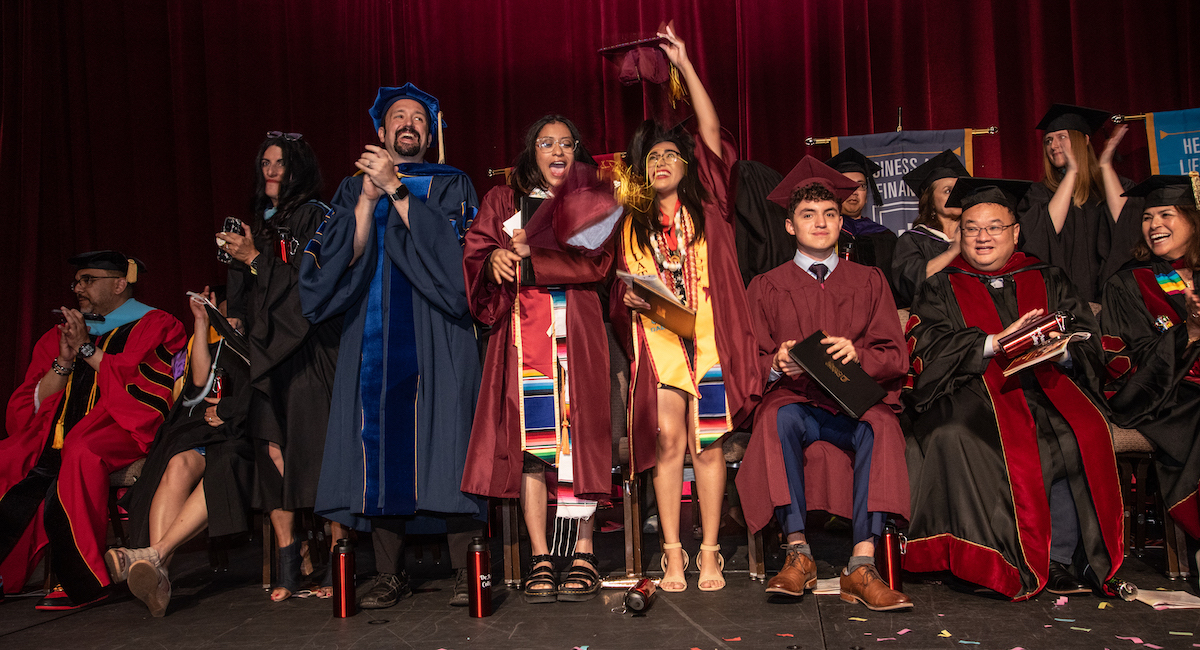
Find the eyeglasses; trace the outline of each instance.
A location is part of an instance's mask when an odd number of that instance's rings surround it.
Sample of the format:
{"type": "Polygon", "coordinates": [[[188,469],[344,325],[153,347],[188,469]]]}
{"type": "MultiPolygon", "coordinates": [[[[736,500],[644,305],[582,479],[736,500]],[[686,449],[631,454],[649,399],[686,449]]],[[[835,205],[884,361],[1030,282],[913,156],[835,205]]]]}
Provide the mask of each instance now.
{"type": "Polygon", "coordinates": [[[674,151],[668,151],[664,154],[652,153],[648,155],[646,159],[647,163],[647,167],[655,166],[661,163],[667,165],[672,165],[681,160],[686,164],[686,162],[678,152],[674,151]]]}
{"type": "Polygon", "coordinates": [[[267,131],[267,137],[273,139],[282,137],[284,140],[292,142],[297,141],[303,138],[303,134],[299,133],[275,131],[267,131]]]}
{"type": "Polygon", "coordinates": [[[984,228],[973,226],[965,226],[960,228],[960,231],[964,236],[973,238],[978,236],[981,231],[986,231],[989,235],[994,237],[999,235],[1007,229],[1017,225],[1016,223],[1005,225],[992,225],[984,228]]]}
{"type": "Polygon", "coordinates": [[[556,143],[564,150],[575,150],[579,142],[572,138],[564,138],[557,140],[551,137],[544,137],[535,140],[535,145],[538,149],[547,150],[551,149],[556,143]]]}
{"type": "Polygon", "coordinates": [[[85,288],[91,285],[95,281],[101,279],[112,279],[123,278],[124,276],[117,275],[113,276],[95,276],[84,274],[70,283],[70,290],[75,291],[77,286],[81,285],[85,288]]]}

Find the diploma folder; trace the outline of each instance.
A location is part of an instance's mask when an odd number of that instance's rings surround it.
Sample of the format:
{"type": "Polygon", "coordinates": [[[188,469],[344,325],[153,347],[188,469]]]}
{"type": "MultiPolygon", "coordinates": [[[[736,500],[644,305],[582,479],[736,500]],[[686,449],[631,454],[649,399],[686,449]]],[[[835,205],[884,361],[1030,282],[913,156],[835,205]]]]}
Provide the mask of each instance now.
{"type": "Polygon", "coordinates": [[[838,403],[844,413],[852,418],[859,419],[875,404],[886,396],[886,391],[855,362],[843,364],[841,359],[835,360],[825,351],[829,346],[820,342],[829,335],[823,331],[818,331],[789,349],[789,356],[828,394],[838,403]]]}
{"type": "Polygon", "coordinates": [[[625,282],[628,288],[650,305],[650,311],[639,312],[648,318],[662,325],[680,337],[690,339],[694,337],[696,311],[682,304],[656,276],[638,275],[617,270],[617,277],[625,282]]]}

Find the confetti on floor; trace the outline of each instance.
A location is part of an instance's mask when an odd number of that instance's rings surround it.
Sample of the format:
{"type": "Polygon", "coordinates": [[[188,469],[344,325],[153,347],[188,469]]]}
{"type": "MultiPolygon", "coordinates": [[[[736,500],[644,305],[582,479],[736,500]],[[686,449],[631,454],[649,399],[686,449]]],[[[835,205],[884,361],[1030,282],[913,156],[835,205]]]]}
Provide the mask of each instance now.
{"type": "Polygon", "coordinates": [[[1090,632],[1092,628],[1085,628],[1081,627],[1071,626],[1072,631],[1073,630],[1079,631],[1090,632]]]}
{"type": "Polygon", "coordinates": [[[1100,609],[1105,609],[1111,607],[1110,603],[1106,601],[1103,601],[1098,604],[1097,608],[1100,609]]]}
{"type": "Polygon", "coordinates": [[[1059,607],[1057,606],[1062,606],[1067,604],[1069,600],[1067,596],[1059,596],[1056,600],[1054,606],[1059,607]]]}
{"type": "Polygon", "coordinates": [[[1127,640],[1131,641],[1136,644],[1144,644],[1143,640],[1139,637],[1127,636],[1116,636],[1116,638],[1123,640],[1127,640]]]}
{"type": "Polygon", "coordinates": [[[880,641],[894,641],[897,639],[894,637],[886,637],[884,638],[878,638],[875,640],[880,641]]]}
{"type": "Polygon", "coordinates": [[[777,636],[782,637],[794,637],[794,634],[786,633],[777,633],[777,636]]]}
{"type": "Polygon", "coordinates": [[[736,637],[730,638],[723,638],[724,641],[731,642],[740,641],[742,640],[740,636],[736,637]]]}
{"type": "Polygon", "coordinates": [[[908,633],[912,631],[911,630],[907,628],[901,630],[896,633],[898,635],[903,635],[908,633]]]}
{"type": "Polygon", "coordinates": [[[980,645],[980,642],[977,641],[959,640],[958,643],[961,644],[980,645]]]}
{"type": "Polygon", "coordinates": [[[1075,622],[1075,619],[1057,618],[1053,619],[1060,622],[1075,622]]]}
{"type": "Polygon", "coordinates": [[[1145,643],[1143,647],[1148,648],[1151,650],[1163,650],[1163,648],[1164,647],[1149,643],[1145,643]]]}
{"type": "Polygon", "coordinates": [[[1194,636],[1193,632],[1179,631],[1170,631],[1169,634],[1179,636],[1194,636]]]}
{"type": "Polygon", "coordinates": [[[938,635],[938,636],[943,638],[947,638],[953,636],[947,630],[943,629],[938,635]]]}
{"type": "Polygon", "coordinates": [[[868,620],[867,619],[859,617],[849,617],[848,620],[860,622],[865,622],[868,620]]]}

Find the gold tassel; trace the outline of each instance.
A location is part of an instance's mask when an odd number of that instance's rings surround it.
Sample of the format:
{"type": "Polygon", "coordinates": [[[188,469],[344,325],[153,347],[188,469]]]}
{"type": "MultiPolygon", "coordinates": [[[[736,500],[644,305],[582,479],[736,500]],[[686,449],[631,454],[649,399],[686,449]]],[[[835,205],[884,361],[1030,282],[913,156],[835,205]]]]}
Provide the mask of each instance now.
{"type": "Polygon", "coordinates": [[[687,88],[677,67],[670,63],[670,68],[669,91],[672,109],[674,109],[678,100],[684,101],[690,104],[687,98],[688,94],[687,88]]]}
{"type": "Polygon", "coordinates": [[[655,192],[649,183],[643,183],[643,179],[637,177],[633,174],[632,169],[627,163],[615,167],[614,172],[616,180],[615,197],[620,204],[637,211],[642,212],[648,211],[655,197],[655,192]]]}
{"type": "Polygon", "coordinates": [[[138,270],[136,262],[131,258],[127,259],[128,266],[125,278],[129,284],[136,283],[138,278],[138,270]]]}
{"type": "Polygon", "coordinates": [[[1190,171],[1188,175],[1190,179],[1193,196],[1197,209],[1200,209],[1200,172],[1194,171],[1190,171]]]}

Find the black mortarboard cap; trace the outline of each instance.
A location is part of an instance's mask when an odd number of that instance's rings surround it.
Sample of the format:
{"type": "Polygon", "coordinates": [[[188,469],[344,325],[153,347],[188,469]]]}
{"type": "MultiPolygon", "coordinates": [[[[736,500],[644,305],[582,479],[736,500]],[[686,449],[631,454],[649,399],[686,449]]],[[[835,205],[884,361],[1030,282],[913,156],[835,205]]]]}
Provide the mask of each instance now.
{"type": "Polygon", "coordinates": [[[811,156],[806,155],[785,177],[772,191],[767,199],[788,209],[791,197],[795,189],[814,183],[820,183],[829,188],[839,202],[851,195],[859,187],[857,182],[850,179],[831,167],[811,156]]]}
{"type": "Polygon", "coordinates": [[[854,148],[846,148],[824,163],[840,173],[855,172],[864,174],[874,200],[875,205],[882,206],[882,198],[873,176],[883,168],[854,148]]]}
{"type": "Polygon", "coordinates": [[[918,198],[937,180],[948,178],[971,177],[969,172],[952,150],[948,149],[929,159],[903,176],[903,180],[918,198]]]}
{"type": "Polygon", "coordinates": [[[965,210],[975,205],[986,203],[993,203],[1006,207],[1014,212],[1032,183],[1028,181],[1003,179],[961,177],[956,182],[946,202],[946,207],[956,207],[965,210]]]}
{"type": "Polygon", "coordinates": [[[84,252],[69,258],[68,263],[79,269],[93,269],[108,270],[124,274],[127,280],[131,283],[137,282],[138,275],[146,271],[145,265],[136,258],[130,257],[118,251],[110,250],[84,252]]]}
{"type": "Polygon", "coordinates": [[[1112,113],[1096,109],[1064,104],[1053,104],[1036,128],[1048,132],[1063,130],[1075,130],[1089,136],[1101,128],[1112,113]]]}
{"type": "Polygon", "coordinates": [[[1144,208],[1168,206],[1190,206],[1200,209],[1200,174],[1193,172],[1188,175],[1154,175],[1125,192],[1122,196],[1144,198],[1144,208]]]}

